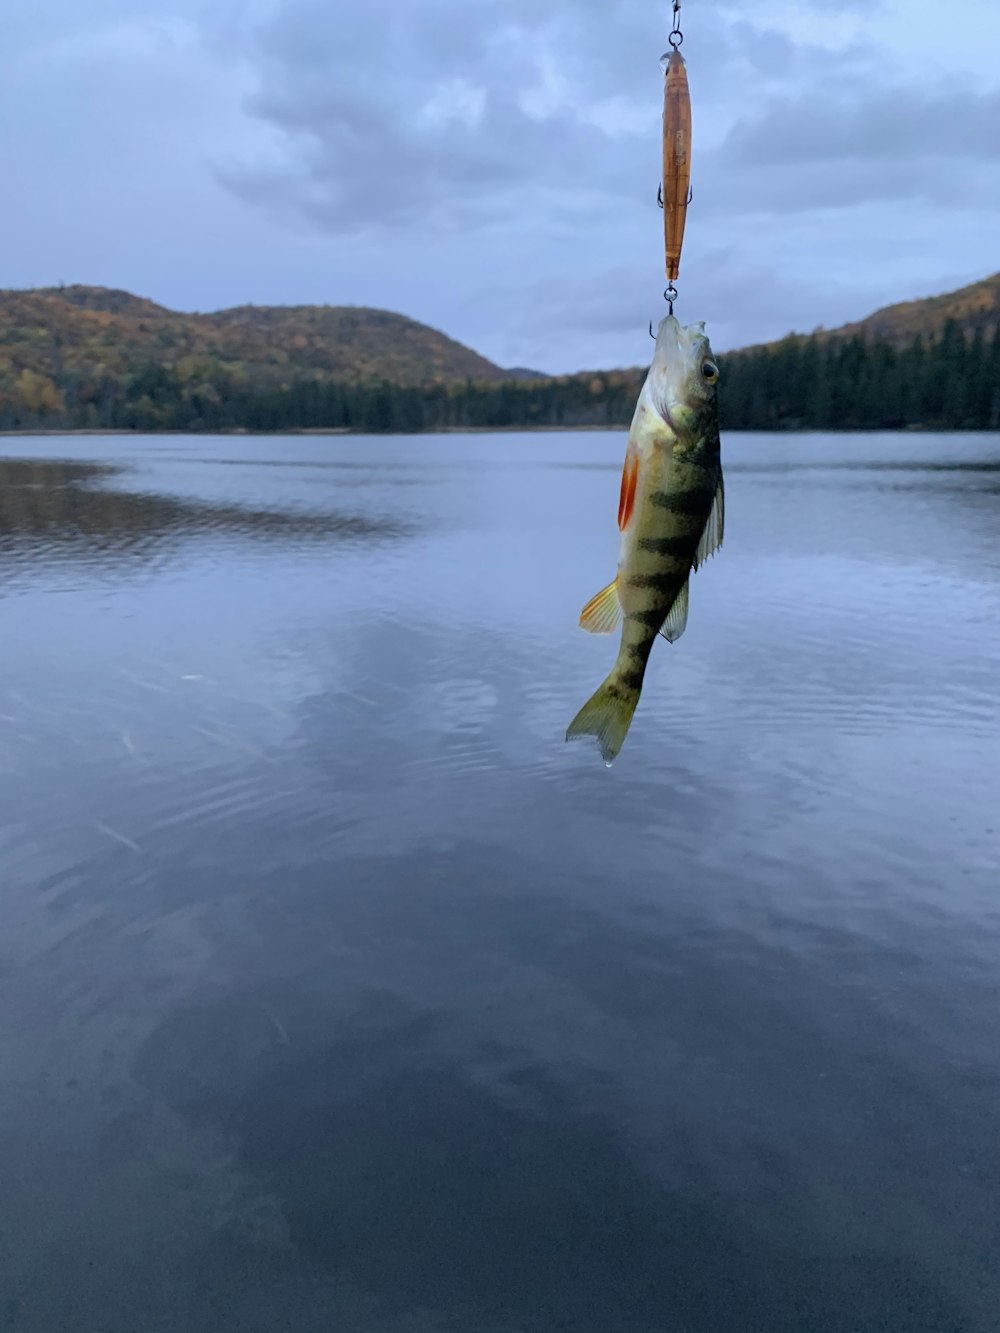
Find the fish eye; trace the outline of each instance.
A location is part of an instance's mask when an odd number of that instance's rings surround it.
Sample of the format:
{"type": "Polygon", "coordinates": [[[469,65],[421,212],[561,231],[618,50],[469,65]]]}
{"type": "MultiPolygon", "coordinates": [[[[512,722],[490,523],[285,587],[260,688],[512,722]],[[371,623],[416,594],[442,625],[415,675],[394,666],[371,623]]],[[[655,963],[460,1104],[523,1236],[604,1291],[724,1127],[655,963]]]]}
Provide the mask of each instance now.
{"type": "Polygon", "coordinates": [[[706,360],[702,363],[701,372],[707,383],[713,384],[718,380],[719,376],[718,367],[710,360],[706,360]]]}

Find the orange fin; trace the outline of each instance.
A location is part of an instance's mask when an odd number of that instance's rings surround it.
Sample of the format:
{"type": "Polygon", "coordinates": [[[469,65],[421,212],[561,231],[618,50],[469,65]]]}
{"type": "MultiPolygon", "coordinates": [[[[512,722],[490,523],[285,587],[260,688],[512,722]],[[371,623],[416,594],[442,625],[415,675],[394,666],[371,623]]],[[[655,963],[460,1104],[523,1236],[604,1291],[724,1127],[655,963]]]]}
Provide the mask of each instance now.
{"type": "Polygon", "coordinates": [[[630,445],[626,454],[622,477],[618,521],[619,531],[624,531],[628,525],[633,511],[637,486],[639,470],[639,460],[638,453],[630,445]]]}
{"type": "Polygon", "coordinates": [[[622,619],[622,611],[618,595],[617,575],[615,580],[593,597],[584,607],[580,616],[580,625],[590,633],[612,633],[622,619]]]}

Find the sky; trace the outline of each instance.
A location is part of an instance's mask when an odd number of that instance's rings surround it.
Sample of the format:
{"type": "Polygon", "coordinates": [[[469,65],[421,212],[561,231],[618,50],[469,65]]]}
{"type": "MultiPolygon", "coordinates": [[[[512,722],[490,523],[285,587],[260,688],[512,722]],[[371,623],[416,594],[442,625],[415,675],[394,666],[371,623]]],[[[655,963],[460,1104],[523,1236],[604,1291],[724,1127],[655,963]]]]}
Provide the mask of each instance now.
{"type": "MultiPolygon", "coordinates": [[[[657,205],[667,0],[5,0],[0,7],[0,288],[79,282],[124,288],[175,309],[207,311],[239,304],[350,303],[396,310],[441,329],[501,364],[558,372],[641,364],[649,358],[648,321],[664,314],[662,216],[657,205]]],[[[893,301],[948,291],[1000,269],[1000,4],[989,0],[683,0],[681,19],[693,107],[693,182],[676,314],[705,322],[716,351],[845,321],[893,301]]]]}

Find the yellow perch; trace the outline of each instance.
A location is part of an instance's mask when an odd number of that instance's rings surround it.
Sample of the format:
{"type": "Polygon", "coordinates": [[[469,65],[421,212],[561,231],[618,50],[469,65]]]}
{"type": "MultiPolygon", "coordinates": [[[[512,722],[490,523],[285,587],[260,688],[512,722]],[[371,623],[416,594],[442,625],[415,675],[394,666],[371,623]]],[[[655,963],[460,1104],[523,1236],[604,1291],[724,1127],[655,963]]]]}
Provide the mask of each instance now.
{"type": "Polygon", "coordinates": [[[722,544],[724,516],[724,495],[718,424],[717,389],[719,373],[702,323],[684,327],[671,314],[659,325],[654,356],[632,419],[623,471],[618,518],[621,542],[617,576],[583,608],[579,624],[592,633],[610,633],[622,624],[620,651],[611,673],[570,724],[566,739],[590,735],[596,736],[604,759],[609,766],[621,749],[639,699],[648,658],[658,633],[672,643],[682,635],[687,622],[689,574],[722,544]]]}

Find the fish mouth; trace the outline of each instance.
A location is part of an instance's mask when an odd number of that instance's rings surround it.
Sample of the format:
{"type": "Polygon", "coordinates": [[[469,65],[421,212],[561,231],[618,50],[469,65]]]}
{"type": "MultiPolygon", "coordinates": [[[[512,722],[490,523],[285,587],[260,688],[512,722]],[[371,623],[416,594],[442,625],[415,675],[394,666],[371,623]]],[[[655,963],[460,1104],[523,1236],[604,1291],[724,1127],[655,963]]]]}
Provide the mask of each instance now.
{"type": "Polygon", "coordinates": [[[705,342],[704,325],[700,323],[685,327],[672,315],[668,315],[661,322],[657,330],[655,351],[648,378],[650,392],[655,408],[674,435],[683,434],[679,418],[684,415],[689,396],[688,387],[696,369],[700,347],[705,342]]]}

